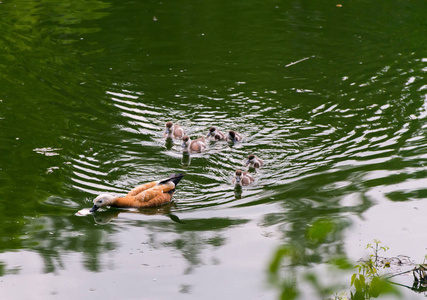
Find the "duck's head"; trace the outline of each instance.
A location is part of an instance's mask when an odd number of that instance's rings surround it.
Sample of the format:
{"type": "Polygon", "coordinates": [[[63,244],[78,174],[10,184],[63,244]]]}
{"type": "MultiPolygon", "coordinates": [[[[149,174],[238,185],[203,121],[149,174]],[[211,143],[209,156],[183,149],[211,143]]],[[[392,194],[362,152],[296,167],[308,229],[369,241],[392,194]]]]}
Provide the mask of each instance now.
{"type": "Polygon", "coordinates": [[[231,141],[236,142],[236,133],[234,131],[230,131],[228,132],[230,140],[233,140],[231,141]]]}
{"type": "Polygon", "coordinates": [[[246,165],[247,165],[254,162],[255,156],[256,155],[250,154],[252,155],[248,155],[248,159],[246,163],[246,165]]]}
{"type": "Polygon", "coordinates": [[[188,148],[190,144],[190,140],[189,135],[188,137],[187,135],[183,137],[182,142],[183,140],[182,146],[183,150],[188,150],[188,148]]]}
{"type": "Polygon", "coordinates": [[[100,208],[103,207],[112,205],[114,200],[116,197],[109,194],[100,194],[100,195],[96,197],[93,201],[94,205],[91,209],[90,212],[94,212],[100,208]]]}
{"type": "Polygon", "coordinates": [[[242,171],[239,168],[237,171],[236,169],[235,176],[235,182],[236,184],[240,184],[241,182],[242,171]]]}
{"type": "Polygon", "coordinates": [[[173,125],[173,122],[169,121],[168,121],[165,126],[165,132],[168,133],[170,132],[173,125]]]}
{"type": "Polygon", "coordinates": [[[215,127],[211,127],[209,130],[208,135],[207,133],[207,137],[212,136],[212,135],[215,136],[216,132],[216,128],[215,127]]]}

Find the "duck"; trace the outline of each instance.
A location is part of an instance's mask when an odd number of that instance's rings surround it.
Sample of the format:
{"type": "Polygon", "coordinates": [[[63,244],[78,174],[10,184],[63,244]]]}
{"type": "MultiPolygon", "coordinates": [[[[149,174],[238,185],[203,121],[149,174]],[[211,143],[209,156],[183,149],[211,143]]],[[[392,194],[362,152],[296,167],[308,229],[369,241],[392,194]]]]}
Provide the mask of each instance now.
{"type": "Polygon", "coordinates": [[[254,182],[255,179],[253,177],[249,172],[238,169],[237,171],[236,169],[235,175],[233,179],[233,184],[237,185],[246,186],[247,186],[254,182]]]}
{"type": "Polygon", "coordinates": [[[164,136],[165,138],[169,138],[182,139],[185,134],[184,130],[181,126],[177,124],[173,124],[173,122],[169,121],[165,124],[165,129],[164,136]]]}
{"type": "Polygon", "coordinates": [[[242,140],[242,135],[241,137],[240,133],[236,132],[237,131],[230,130],[227,135],[226,140],[230,142],[238,142],[242,140]]]}
{"type": "Polygon", "coordinates": [[[248,160],[246,162],[246,166],[248,166],[252,168],[260,168],[264,164],[263,160],[256,156],[256,155],[251,154],[249,155],[248,156],[248,160]]]}
{"type": "Polygon", "coordinates": [[[99,194],[93,201],[94,205],[90,210],[91,213],[97,211],[99,208],[107,206],[121,208],[143,208],[156,207],[171,202],[176,187],[180,181],[185,175],[181,173],[179,174],[174,174],[165,179],[158,181],[154,181],[140,185],[131,190],[125,197],[119,197],[108,194],[99,194]]]}
{"type": "Polygon", "coordinates": [[[192,141],[189,136],[184,136],[182,146],[183,152],[187,152],[192,153],[199,152],[199,153],[205,150],[206,148],[205,138],[203,137],[197,139],[192,141]]]}
{"type": "Polygon", "coordinates": [[[211,127],[206,137],[209,141],[221,141],[226,140],[226,136],[220,131],[215,128],[216,127],[211,127]]]}

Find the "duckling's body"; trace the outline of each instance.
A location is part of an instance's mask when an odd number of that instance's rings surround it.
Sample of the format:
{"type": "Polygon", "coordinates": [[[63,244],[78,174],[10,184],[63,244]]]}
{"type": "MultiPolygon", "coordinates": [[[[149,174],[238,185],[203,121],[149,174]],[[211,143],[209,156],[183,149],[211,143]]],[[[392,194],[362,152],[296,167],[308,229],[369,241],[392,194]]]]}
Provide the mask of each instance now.
{"type": "Polygon", "coordinates": [[[124,197],[118,197],[107,194],[101,194],[93,200],[94,205],[90,211],[93,212],[102,207],[108,206],[122,208],[142,208],[159,206],[170,202],[174,193],[176,185],[177,185],[184,175],[182,174],[175,174],[164,180],[160,181],[155,181],[138,186],[133,189],[124,197]]]}
{"type": "Polygon", "coordinates": [[[208,141],[222,141],[226,140],[226,136],[220,131],[215,128],[216,127],[211,127],[206,137],[208,141]]]}
{"type": "Polygon", "coordinates": [[[205,150],[206,148],[205,138],[203,137],[199,138],[195,140],[191,140],[188,136],[184,136],[183,139],[183,141],[182,148],[184,152],[195,153],[199,153],[205,150]]]}
{"type": "Polygon", "coordinates": [[[236,132],[237,131],[230,130],[227,135],[226,140],[230,142],[240,142],[242,139],[242,135],[241,137],[240,133],[236,132]]]}
{"type": "Polygon", "coordinates": [[[248,156],[248,161],[247,159],[246,165],[249,165],[249,167],[254,168],[258,168],[262,167],[264,163],[262,159],[261,159],[255,155],[252,154],[248,156]]]}
{"type": "Polygon", "coordinates": [[[249,185],[254,182],[255,179],[253,177],[249,172],[243,171],[239,170],[236,170],[235,175],[232,182],[236,185],[240,185],[245,186],[249,185]]]}
{"type": "Polygon", "coordinates": [[[183,138],[185,134],[184,130],[181,126],[177,124],[172,124],[174,123],[170,121],[166,123],[165,128],[164,137],[167,138],[181,139],[183,138]]]}

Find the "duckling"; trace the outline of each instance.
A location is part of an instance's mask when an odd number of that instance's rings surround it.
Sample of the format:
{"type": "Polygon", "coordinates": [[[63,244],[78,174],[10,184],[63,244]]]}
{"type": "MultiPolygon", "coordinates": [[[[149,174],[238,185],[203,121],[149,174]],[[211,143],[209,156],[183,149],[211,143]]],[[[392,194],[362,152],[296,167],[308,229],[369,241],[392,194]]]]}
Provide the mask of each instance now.
{"type": "Polygon", "coordinates": [[[168,121],[165,126],[165,130],[164,135],[165,138],[169,138],[182,139],[185,134],[184,130],[181,126],[177,124],[173,124],[173,122],[169,121],[168,121]]]}
{"type": "Polygon", "coordinates": [[[221,141],[226,140],[226,136],[220,131],[215,128],[216,127],[211,127],[206,137],[209,141],[221,141]]]}
{"type": "Polygon", "coordinates": [[[156,207],[171,202],[176,186],[185,175],[181,173],[172,175],[168,178],[160,181],[155,181],[140,185],[131,190],[125,197],[119,197],[108,194],[101,194],[93,200],[94,205],[90,211],[91,212],[96,212],[99,208],[108,206],[122,208],[139,208],[156,207]]]}
{"type": "Polygon", "coordinates": [[[262,164],[264,163],[263,160],[256,156],[256,155],[251,154],[249,155],[248,156],[248,160],[246,162],[246,166],[250,165],[248,166],[251,168],[259,168],[264,165],[262,164]]]}
{"type": "Polygon", "coordinates": [[[245,186],[249,185],[254,182],[254,179],[250,173],[245,171],[241,171],[239,168],[237,171],[236,169],[235,175],[232,182],[236,185],[240,185],[245,186]]]}
{"type": "Polygon", "coordinates": [[[242,136],[237,132],[232,130],[230,130],[227,135],[226,140],[230,142],[238,142],[242,140],[242,136]]]}
{"type": "Polygon", "coordinates": [[[203,137],[197,139],[192,141],[191,140],[189,137],[190,136],[184,136],[183,139],[182,147],[184,152],[191,152],[189,153],[201,152],[205,150],[206,149],[205,138],[203,137]]]}

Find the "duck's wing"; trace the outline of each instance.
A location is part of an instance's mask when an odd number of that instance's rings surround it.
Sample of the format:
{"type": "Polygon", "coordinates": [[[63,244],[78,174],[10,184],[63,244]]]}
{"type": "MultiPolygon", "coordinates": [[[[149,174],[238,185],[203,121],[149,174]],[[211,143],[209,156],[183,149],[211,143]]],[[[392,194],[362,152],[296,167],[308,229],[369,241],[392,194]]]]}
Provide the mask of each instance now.
{"type": "Polygon", "coordinates": [[[147,183],[138,186],[131,190],[127,195],[128,196],[135,196],[140,193],[151,188],[155,187],[159,182],[160,181],[155,181],[147,183]]]}
{"type": "Polygon", "coordinates": [[[117,199],[113,205],[110,206],[121,208],[143,208],[161,206],[159,205],[165,204],[171,201],[174,190],[170,190],[169,192],[163,193],[161,189],[149,189],[151,190],[144,191],[136,196],[128,196],[122,197],[117,199]]]}
{"type": "Polygon", "coordinates": [[[150,200],[149,201],[141,202],[139,206],[137,207],[154,207],[162,205],[168,203],[172,200],[173,192],[174,194],[174,189],[168,192],[164,193],[162,192],[150,200]]]}

